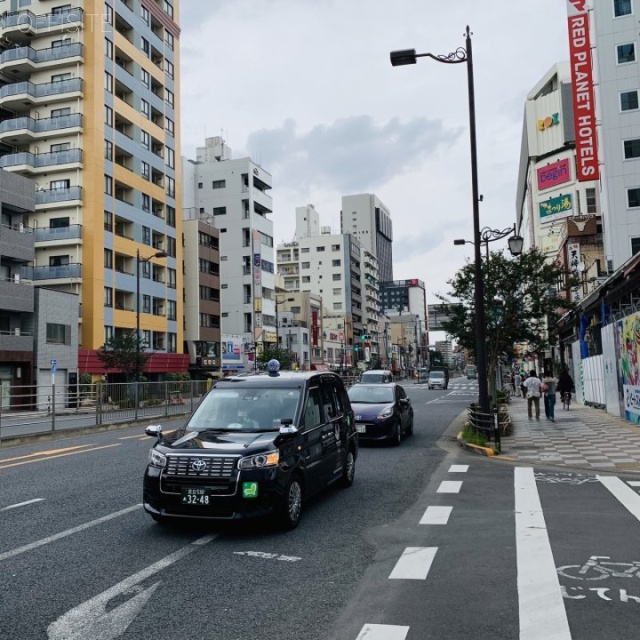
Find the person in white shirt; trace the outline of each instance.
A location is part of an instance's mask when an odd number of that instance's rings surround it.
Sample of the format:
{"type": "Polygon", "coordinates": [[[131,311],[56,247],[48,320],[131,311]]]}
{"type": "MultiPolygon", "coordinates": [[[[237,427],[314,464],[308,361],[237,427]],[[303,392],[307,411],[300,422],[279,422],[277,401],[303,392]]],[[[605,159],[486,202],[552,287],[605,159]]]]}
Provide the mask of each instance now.
{"type": "Polygon", "coordinates": [[[523,383],[527,392],[527,404],[529,421],[532,419],[532,405],[535,405],[535,414],[536,420],[540,420],[540,413],[541,381],[537,376],[536,372],[533,370],[529,372],[529,377],[523,383]]]}

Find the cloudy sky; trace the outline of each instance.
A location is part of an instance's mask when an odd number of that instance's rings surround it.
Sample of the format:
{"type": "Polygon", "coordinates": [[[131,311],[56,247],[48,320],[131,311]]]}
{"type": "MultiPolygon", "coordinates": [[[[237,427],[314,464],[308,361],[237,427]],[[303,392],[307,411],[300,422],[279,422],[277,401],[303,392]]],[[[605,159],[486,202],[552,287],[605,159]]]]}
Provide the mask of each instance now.
{"type": "Polygon", "coordinates": [[[420,57],[417,65],[391,68],[389,51],[413,47],[420,53],[446,54],[463,45],[466,24],[472,28],[477,122],[481,226],[504,229],[515,222],[515,197],[525,96],[554,63],[568,58],[566,3],[562,0],[513,1],[495,0],[181,0],[182,97],[182,153],[191,158],[206,136],[222,135],[237,157],[250,156],[273,176],[274,239],[277,244],[294,239],[295,207],[313,203],[323,223],[338,231],[341,195],[373,192],[390,208],[394,229],[394,279],[419,278],[426,283],[428,303],[436,302],[435,293],[448,291],[447,281],[474,253],[471,245],[453,247],[454,238],[472,238],[472,213],[466,64],[448,65],[420,57]]]}

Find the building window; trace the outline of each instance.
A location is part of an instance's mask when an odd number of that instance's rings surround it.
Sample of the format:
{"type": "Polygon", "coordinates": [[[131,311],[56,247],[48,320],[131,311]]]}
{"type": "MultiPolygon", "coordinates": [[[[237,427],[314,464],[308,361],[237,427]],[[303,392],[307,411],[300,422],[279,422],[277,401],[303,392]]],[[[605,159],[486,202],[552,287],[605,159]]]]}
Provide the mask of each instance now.
{"type": "Polygon", "coordinates": [[[112,269],[113,267],[113,251],[110,249],[104,249],[104,267],[108,269],[112,269]]]}
{"type": "Polygon", "coordinates": [[[105,71],[104,85],[104,89],[109,93],[113,93],[113,77],[110,73],[105,71]]]}
{"type": "Polygon", "coordinates": [[[174,36],[169,31],[165,30],[165,43],[170,50],[174,50],[174,36]]]}
{"type": "Polygon", "coordinates": [[[174,137],[174,129],[175,127],[174,122],[172,119],[165,117],[166,124],[165,127],[166,131],[173,137],[174,137]]]}
{"type": "Polygon", "coordinates": [[[167,181],[166,194],[170,197],[175,198],[175,179],[171,177],[167,177],[167,181]]]}
{"type": "Polygon", "coordinates": [[[108,59],[113,60],[113,43],[110,39],[105,39],[105,54],[108,59]]]}
{"type": "Polygon", "coordinates": [[[146,212],[150,212],[151,199],[149,195],[143,193],[142,196],[142,210],[146,212]]]}
{"type": "Polygon", "coordinates": [[[301,268],[304,269],[310,269],[310,262],[302,262],[301,264],[301,268]]]}
{"type": "Polygon", "coordinates": [[[142,229],[142,241],[144,245],[150,246],[151,244],[151,231],[149,227],[143,226],[142,229]]]}
{"type": "Polygon", "coordinates": [[[170,168],[175,169],[175,152],[172,148],[168,147],[166,147],[167,155],[167,166],[170,168]]]}
{"type": "Polygon", "coordinates": [[[168,15],[169,17],[173,19],[174,15],[173,11],[173,7],[170,2],[167,1],[169,0],[164,0],[164,10],[168,15]]]}
{"type": "Polygon", "coordinates": [[[148,88],[150,87],[150,76],[149,72],[145,69],[141,69],[141,80],[144,86],[148,88]]]}
{"type": "Polygon", "coordinates": [[[172,300],[169,300],[167,310],[168,308],[167,314],[168,320],[170,320],[175,321],[177,317],[177,309],[176,302],[172,300]]]}
{"type": "Polygon", "coordinates": [[[111,287],[104,287],[104,306],[107,307],[112,307],[113,305],[113,288],[111,287]]]}
{"type": "Polygon", "coordinates": [[[166,222],[168,226],[175,228],[176,224],[176,215],[175,208],[167,204],[166,209],[166,222]]]}
{"type": "Polygon", "coordinates": [[[165,88],[165,100],[168,105],[172,108],[174,107],[174,95],[172,91],[167,88],[165,88]]]}
{"type": "Polygon", "coordinates": [[[631,0],[614,0],[614,17],[619,17],[628,15],[632,14],[632,7],[631,0]]]}
{"type": "Polygon", "coordinates": [[[632,237],[631,240],[631,251],[632,255],[634,255],[639,252],[640,252],[640,238],[638,237],[632,237]]]}
{"type": "Polygon", "coordinates": [[[624,159],[634,159],[640,157],[640,139],[633,139],[631,140],[625,140],[623,144],[624,144],[624,159]]]}
{"type": "Polygon", "coordinates": [[[107,195],[112,195],[113,193],[113,181],[111,176],[105,174],[105,187],[104,187],[106,196],[107,195]]]}
{"type": "Polygon", "coordinates": [[[341,265],[341,260],[337,259],[338,260],[332,260],[332,266],[335,267],[340,267],[341,265]]]}
{"type": "Polygon", "coordinates": [[[143,130],[141,130],[141,144],[145,149],[149,150],[150,146],[150,134],[143,130]]]}
{"type": "Polygon", "coordinates": [[[199,182],[197,186],[198,186],[198,189],[202,189],[203,187],[203,183],[201,182],[199,182]]]}
{"type": "Polygon", "coordinates": [[[113,228],[112,219],[112,213],[107,211],[104,211],[104,229],[109,232],[112,232],[113,228]]]}
{"type": "Polygon", "coordinates": [[[317,248],[316,246],[316,251],[319,252],[323,252],[325,251],[325,247],[323,246],[318,246],[317,248]]]}
{"type": "Polygon", "coordinates": [[[618,64],[623,64],[633,62],[635,61],[635,43],[626,43],[628,44],[617,45],[617,60],[618,64]]]}
{"type": "Polygon", "coordinates": [[[628,208],[636,208],[640,207],[640,188],[631,188],[627,190],[628,208]]]}
{"type": "Polygon", "coordinates": [[[151,296],[149,295],[143,295],[142,312],[148,314],[150,314],[151,310],[151,296]]]}
{"type": "Polygon", "coordinates": [[[150,107],[149,102],[143,99],[141,99],[141,111],[142,115],[148,119],[150,119],[150,107]]]}
{"type": "Polygon", "coordinates": [[[311,281],[311,280],[310,276],[302,276],[302,282],[305,283],[310,283],[311,281]]]}
{"type": "Polygon", "coordinates": [[[333,288],[333,295],[341,295],[342,293],[342,289],[340,288],[333,288]]]}
{"type": "Polygon", "coordinates": [[[620,93],[620,109],[622,112],[627,111],[637,110],[639,108],[638,93],[637,89],[632,91],[629,91],[620,93]]]}
{"type": "Polygon", "coordinates": [[[590,214],[597,214],[597,209],[596,188],[587,188],[585,191],[586,195],[587,213],[590,214]]]}
{"type": "Polygon", "coordinates": [[[58,180],[54,180],[50,181],[50,190],[62,190],[70,188],[70,179],[60,179],[58,180]]]}
{"type": "Polygon", "coordinates": [[[113,326],[111,326],[105,325],[104,338],[104,342],[107,343],[113,338],[114,334],[113,326]]]}
{"type": "Polygon", "coordinates": [[[172,289],[176,289],[177,287],[177,282],[176,278],[177,274],[175,269],[168,268],[167,270],[168,276],[167,286],[172,289]]]}
{"type": "Polygon", "coordinates": [[[146,7],[142,6],[141,7],[141,15],[143,22],[148,25],[150,24],[150,15],[149,11],[146,7]]]}
{"type": "Polygon", "coordinates": [[[213,210],[213,215],[215,216],[222,215],[226,215],[226,206],[224,207],[214,207],[213,210]]]}
{"type": "Polygon", "coordinates": [[[146,56],[150,58],[150,45],[148,40],[147,40],[143,37],[141,37],[141,49],[146,56]]]}
{"type": "Polygon", "coordinates": [[[106,105],[105,106],[105,124],[112,128],[113,125],[113,112],[112,108],[106,105]]]}
{"type": "Polygon", "coordinates": [[[71,329],[70,325],[66,325],[51,323],[47,323],[46,328],[46,342],[50,344],[54,344],[71,345],[71,329]]]}
{"type": "Polygon", "coordinates": [[[147,162],[141,161],[141,176],[146,180],[150,180],[150,166],[147,162]]]}
{"type": "Polygon", "coordinates": [[[340,302],[336,302],[334,303],[333,304],[333,310],[338,311],[342,310],[342,303],[340,302]]]}
{"type": "Polygon", "coordinates": [[[224,180],[216,180],[212,181],[212,189],[219,189],[226,188],[226,180],[222,179],[224,180]]]}
{"type": "Polygon", "coordinates": [[[332,280],[335,281],[341,281],[342,279],[342,274],[338,273],[339,274],[333,274],[332,276],[332,280]]]}
{"type": "Polygon", "coordinates": [[[333,251],[340,251],[341,247],[340,244],[335,244],[331,246],[332,250],[333,251]]]}
{"type": "Polygon", "coordinates": [[[168,60],[165,60],[165,70],[166,74],[170,79],[174,79],[174,67],[173,63],[168,60]]]}
{"type": "Polygon", "coordinates": [[[176,353],[177,351],[177,335],[174,333],[167,333],[167,352],[172,353],[176,353]]]}
{"type": "Polygon", "coordinates": [[[112,161],[113,157],[113,144],[111,141],[105,140],[105,159],[112,161]]]}
{"type": "MultiPolygon", "coordinates": [[[[105,3],[105,14],[104,19],[106,24],[113,25],[113,10],[112,6],[107,3],[105,3]]],[[[71,8],[69,4],[67,8],[71,8]]]]}
{"type": "Polygon", "coordinates": [[[157,351],[158,350],[164,350],[165,346],[165,336],[164,332],[159,332],[153,331],[153,349],[157,351]]]}
{"type": "Polygon", "coordinates": [[[66,217],[55,218],[51,218],[49,222],[49,229],[62,228],[68,228],[70,224],[70,219],[67,215],[66,217]]]}

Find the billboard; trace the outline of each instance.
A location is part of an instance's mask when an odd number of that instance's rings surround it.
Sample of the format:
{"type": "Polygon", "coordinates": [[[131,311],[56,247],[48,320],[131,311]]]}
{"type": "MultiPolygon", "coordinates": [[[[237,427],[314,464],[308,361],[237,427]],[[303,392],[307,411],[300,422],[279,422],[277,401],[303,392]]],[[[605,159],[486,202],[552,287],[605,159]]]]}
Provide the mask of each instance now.
{"type": "Polygon", "coordinates": [[[541,223],[545,223],[568,217],[572,215],[573,208],[572,203],[572,198],[571,194],[568,194],[550,198],[546,201],[539,203],[539,214],[541,223]]]}
{"type": "Polygon", "coordinates": [[[574,120],[576,147],[577,180],[581,182],[595,180],[599,177],[597,146],[596,121],[592,72],[592,60],[589,27],[589,17],[587,9],[588,0],[567,0],[570,61],[572,77],[572,85],[574,120]]]}
{"type": "Polygon", "coordinates": [[[570,162],[568,158],[556,162],[537,169],[537,186],[539,191],[551,188],[571,180],[570,162]]]}
{"type": "Polygon", "coordinates": [[[245,368],[242,357],[242,353],[243,337],[239,335],[223,335],[222,340],[222,370],[242,370],[245,368]]]}
{"type": "Polygon", "coordinates": [[[640,423],[640,314],[632,314],[616,322],[617,333],[616,338],[619,356],[619,373],[622,385],[622,407],[624,418],[635,424],[640,423]]]}

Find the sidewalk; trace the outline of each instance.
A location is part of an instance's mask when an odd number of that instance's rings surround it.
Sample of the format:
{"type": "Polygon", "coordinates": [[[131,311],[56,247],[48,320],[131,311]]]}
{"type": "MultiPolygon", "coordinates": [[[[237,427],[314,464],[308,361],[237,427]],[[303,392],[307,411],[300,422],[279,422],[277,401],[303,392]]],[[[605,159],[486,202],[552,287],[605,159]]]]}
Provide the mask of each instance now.
{"type": "Polygon", "coordinates": [[[570,410],[564,410],[561,403],[556,402],[554,423],[546,419],[542,401],[540,421],[528,419],[526,398],[512,397],[509,408],[513,424],[513,435],[501,438],[502,450],[496,458],[535,464],[545,464],[585,470],[617,472],[640,472],[640,427],[598,409],[571,402],[570,410]]]}

